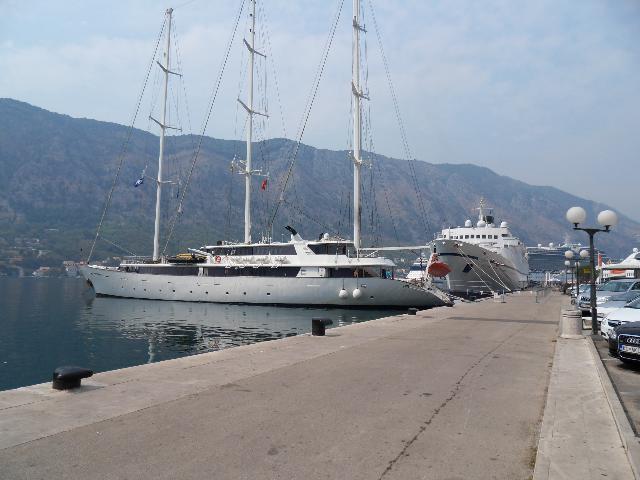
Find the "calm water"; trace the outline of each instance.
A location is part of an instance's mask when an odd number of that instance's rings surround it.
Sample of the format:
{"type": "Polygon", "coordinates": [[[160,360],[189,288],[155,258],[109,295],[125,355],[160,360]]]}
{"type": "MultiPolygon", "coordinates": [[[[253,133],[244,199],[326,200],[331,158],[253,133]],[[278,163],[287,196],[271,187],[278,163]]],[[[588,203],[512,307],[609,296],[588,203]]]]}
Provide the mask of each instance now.
{"type": "Polygon", "coordinates": [[[399,312],[387,311],[290,308],[123,299],[96,297],[81,279],[61,278],[6,278],[0,278],[0,390],[4,390],[49,381],[55,367],[70,364],[86,367],[98,372],[158,361],[310,332],[312,316],[331,318],[336,326],[378,318],[399,312]]]}

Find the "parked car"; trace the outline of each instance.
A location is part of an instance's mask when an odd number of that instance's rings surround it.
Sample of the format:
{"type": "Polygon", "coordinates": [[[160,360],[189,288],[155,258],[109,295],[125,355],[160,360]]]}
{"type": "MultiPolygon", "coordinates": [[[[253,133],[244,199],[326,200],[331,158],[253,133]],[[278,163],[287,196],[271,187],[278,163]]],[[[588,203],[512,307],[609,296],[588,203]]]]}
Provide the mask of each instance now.
{"type": "MultiPolygon", "coordinates": [[[[613,312],[625,306],[629,303],[639,298],[640,298],[640,291],[634,290],[612,297],[610,300],[600,305],[597,310],[598,321],[600,325],[600,331],[602,336],[606,338],[613,327],[608,325],[608,316],[613,312]]],[[[614,327],[619,325],[619,321],[613,322],[614,327]]]]}
{"type": "MultiPolygon", "coordinates": [[[[580,284],[578,288],[578,294],[582,294],[588,291],[590,285],[588,284],[580,284]]],[[[575,296],[576,294],[576,285],[575,285],[570,288],[569,293],[570,291],[571,296],[575,296]]]]}
{"type": "Polygon", "coordinates": [[[612,312],[603,320],[601,329],[607,329],[607,336],[610,342],[610,352],[611,350],[611,340],[615,342],[616,338],[615,329],[630,323],[636,322],[640,322],[640,297],[629,303],[623,307],[612,312]]]}
{"type": "MultiPolygon", "coordinates": [[[[633,290],[640,291],[640,280],[634,279],[622,279],[618,280],[612,280],[604,284],[597,286],[596,291],[596,305],[598,306],[608,301],[613,297],[627,292],[633,290]]],[[[590,290],[587,290],[586,292],[580,295],[578,305],[584,316],[587,315],[590,310],[590,290]]]]}
{"type": "MultiPolygon", "coordinates": [[[[621,325],[615,328],[611,333],[608,340],[609,351],[610,355],[617,357],[625,363],[632,363],[640,362],[640,321],[636,321],[621,325]]],[[[637,309],[640,310],[640,305],[637,309]]]]}

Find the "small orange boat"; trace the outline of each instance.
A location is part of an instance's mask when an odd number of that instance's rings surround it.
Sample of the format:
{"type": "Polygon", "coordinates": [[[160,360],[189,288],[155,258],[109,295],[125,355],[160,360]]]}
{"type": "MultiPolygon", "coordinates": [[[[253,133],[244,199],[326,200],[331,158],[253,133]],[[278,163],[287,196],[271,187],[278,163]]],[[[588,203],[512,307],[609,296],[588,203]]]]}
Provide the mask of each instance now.
{"type": "Polygon", "coordinates": [[[440,278],[444,277],[451,272],[451,269],[445,262],[441,261],[436,253],[432,253],[427,266],[427,272],[430,276],[440,278]]]}

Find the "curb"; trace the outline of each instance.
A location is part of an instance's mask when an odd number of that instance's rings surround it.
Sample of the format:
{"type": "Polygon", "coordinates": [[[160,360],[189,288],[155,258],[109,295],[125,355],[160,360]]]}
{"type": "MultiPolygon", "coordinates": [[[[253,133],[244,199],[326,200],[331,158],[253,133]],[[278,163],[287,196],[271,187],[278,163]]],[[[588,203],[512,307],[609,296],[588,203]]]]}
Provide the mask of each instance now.
{"type": "Polygon", "coordinates": [[[603,387],[608,402],[614,417],[615,423],[626,452],[631,467],[636,480],[640,480],[640,439],[636,437],[631,427],[629,420],[618,396],[612,384],[609,376],[599,355],[591,337],[587,336],[588,339],[587,344],[590,352],[594,359],[600,381],[603,387]]]}
{"type": "MultiPolygon", "coordinates": [[[[535,445],[536,451],[536,456],[533,471],[530,478],[533,480],[549,480],[550,476],[550,469],[551,463],[546,442],[546,439],[552,438],[553,434],[553,419],[555,416],[555,409],[552,403],[549,402],[550,394],[550,384],[553,372],[553,366],[549,371],[549,381],[547,385],[547,389],[544,402],[543,411],[540,427],[535,445]]],[[[557,360],[559,353],[559,341],[556,341],[553,356],[552,365],[557,365],[557,360]]]]}

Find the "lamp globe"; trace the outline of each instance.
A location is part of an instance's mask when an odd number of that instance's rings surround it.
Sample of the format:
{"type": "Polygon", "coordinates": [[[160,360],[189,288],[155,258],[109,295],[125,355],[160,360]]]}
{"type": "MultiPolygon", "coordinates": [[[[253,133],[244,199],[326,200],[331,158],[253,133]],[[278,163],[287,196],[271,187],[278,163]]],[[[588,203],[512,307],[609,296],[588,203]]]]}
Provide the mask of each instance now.
{"type": "Polygon", "coordinates": [[[572,207],[566,211],[566,216],[567,220],[575,225],[582,223],[586,220],[586,211],[581,207],[572,207]]]}
{"type": "Polygon", "coordinates": [[[618,224],[618,219],[617,215],[614,211],[610,210],[604,210],[598,214],[597,219],[598,223],[606,228],[614,226],[618,224]]]}

